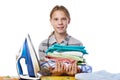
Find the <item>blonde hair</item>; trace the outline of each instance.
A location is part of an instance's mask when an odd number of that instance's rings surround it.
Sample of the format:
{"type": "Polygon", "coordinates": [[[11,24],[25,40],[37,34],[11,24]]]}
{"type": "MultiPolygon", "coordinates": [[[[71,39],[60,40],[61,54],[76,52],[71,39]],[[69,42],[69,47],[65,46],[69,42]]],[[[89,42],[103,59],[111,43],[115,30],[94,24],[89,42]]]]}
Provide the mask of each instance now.
{"type": "Polygon", "coordinates": [[[48,38],[50,38],[54,33],[54,31],[52,31],[48,38]]]}
{"type": "Polygon", "coordinates": [[[62,6],[57,5],[51,10],[50,17],[51,19],[53,14],[53,13],[58,10],[63,11],[65,14],[69,19],[70,21],[70,15],[68,9],[67,11],[67,7],[66,9],[65,7],[61,5],[62,6]]]}

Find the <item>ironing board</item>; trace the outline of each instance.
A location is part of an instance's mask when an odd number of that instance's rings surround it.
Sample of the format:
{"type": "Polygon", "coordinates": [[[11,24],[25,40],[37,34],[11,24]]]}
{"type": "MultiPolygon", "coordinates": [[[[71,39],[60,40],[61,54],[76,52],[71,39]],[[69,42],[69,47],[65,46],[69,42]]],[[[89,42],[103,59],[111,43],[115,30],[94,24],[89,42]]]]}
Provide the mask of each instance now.
{"type": "Polygon", "coordinates": [[[42,75],[41,80],[75,80],[75,77],[73,76],[43,76],[42,75]]]}

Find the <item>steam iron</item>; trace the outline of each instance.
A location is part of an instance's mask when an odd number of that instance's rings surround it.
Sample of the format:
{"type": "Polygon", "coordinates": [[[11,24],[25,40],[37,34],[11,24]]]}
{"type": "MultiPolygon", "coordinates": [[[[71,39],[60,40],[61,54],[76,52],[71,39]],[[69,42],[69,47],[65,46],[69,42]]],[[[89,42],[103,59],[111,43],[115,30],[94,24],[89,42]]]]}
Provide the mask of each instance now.
{"type": "Polygon", "coordinates": [[[34,47],[31,41],[30,35],[28,33],[28,35],[25,39],[23,46],[20,51],[19,55],[17,59],[17,71],[19,76],[21,80],[39,80],[39,76],[37,74],[40,70],[40,64],[38,60],[37,55],[35,51],[34,47]],[[27,73],[29,74],[24,74],[23,71],[23,67],[21,65],[20,61],[21,59],[25,59],[25,63],[27,68],[27,73]]]}

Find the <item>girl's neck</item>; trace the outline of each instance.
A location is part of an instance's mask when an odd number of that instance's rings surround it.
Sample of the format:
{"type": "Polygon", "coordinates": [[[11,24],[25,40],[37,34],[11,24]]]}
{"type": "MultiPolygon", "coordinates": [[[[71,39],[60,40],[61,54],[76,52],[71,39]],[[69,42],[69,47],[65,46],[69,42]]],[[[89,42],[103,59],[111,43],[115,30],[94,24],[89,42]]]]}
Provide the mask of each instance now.
{"type": "Polygon", "coordinates": [[[55,37],[58,43],[60,43],[64,40],[67,35],[67,33],[66,32],[61,34],[54,32],[55,37]]]}

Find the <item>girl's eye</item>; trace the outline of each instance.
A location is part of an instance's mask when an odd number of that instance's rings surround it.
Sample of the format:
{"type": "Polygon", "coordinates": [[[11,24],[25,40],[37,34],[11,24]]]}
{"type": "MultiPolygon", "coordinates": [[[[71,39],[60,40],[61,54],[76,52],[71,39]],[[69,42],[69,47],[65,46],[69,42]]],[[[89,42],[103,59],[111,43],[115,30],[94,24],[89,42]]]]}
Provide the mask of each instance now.
{"type": "Polygon", "coordinates": [[[66,18],[62,18],[62,20],[66,20],[66,18]]]}
{"type": "MultiPolygon", "coordinates": [[[[68,19],[65,18],[61,18],[60,20],[65,21],[68,19]]],[[[60,19],[57,18],[52,19],[55,21],[57,21],[60,19]]]]}
{"type": "Polygon", "coordinates": [[[55,21],[59,20],[57,19],[59,18],[54,18],[55,21]]]}

